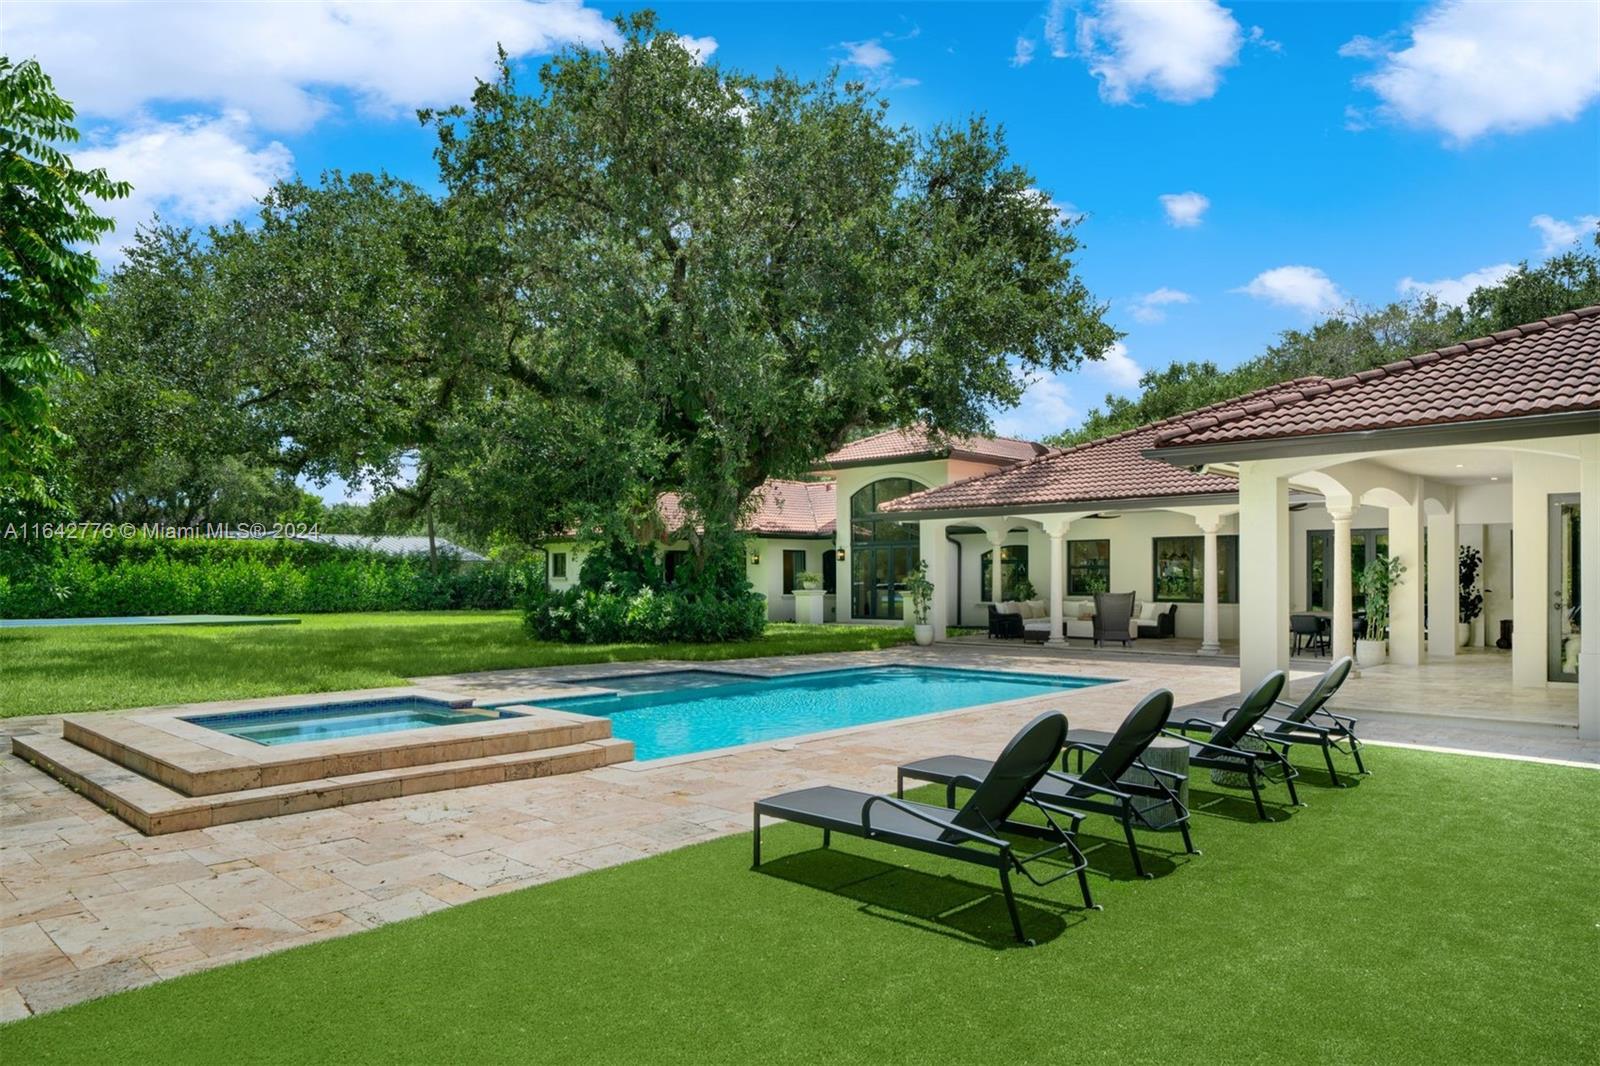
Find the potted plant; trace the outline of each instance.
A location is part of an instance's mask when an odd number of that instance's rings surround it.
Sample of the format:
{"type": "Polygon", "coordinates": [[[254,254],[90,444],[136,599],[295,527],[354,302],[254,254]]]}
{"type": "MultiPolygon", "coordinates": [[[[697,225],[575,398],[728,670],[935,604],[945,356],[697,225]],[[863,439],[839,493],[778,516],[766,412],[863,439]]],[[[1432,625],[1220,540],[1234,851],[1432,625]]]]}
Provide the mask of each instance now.
{"type": "Polygon", "coordinates": [[[1406,568],[1398,556],[1374,558],[1364,567],[1359,576],[1358,584],[1365,598],[1366,623],[1363,638],[1356,640],[1356,659],[1360,666],[1377,666],[1387,661],[1387,641],[1390,612],[1390,589],[1402,579],[1406,568]]]}
{"type": "Polygon", "coordinates": [[[924,560],[905,580],[904,588],[911,607],[914,623],[914,635],[916,643],[921,646],[929,646],[933,640],[933,626],[927,622],[934,590],[934,586],[927,576],[927,565],[924,560]]]}
{"type": "Polygon", "coordinates": [[[1467,647],[1472,641],[1473,622],[1483,613],[1484,596],[1477,580],[1482,566],[1482,552],[1473,546],[1461,546],[1458,555],[1459,562],[1457,647],[1467,647]]]}
{"type": "Polygon", "coordinates": [[[1038,598],[1036,590],[1027,577],[1018,577],[1014,583],[1013,588],[1013,598],[1019,601],[1028,601],[1038,598]]]}
{"type": "Polygon", "coordinates": [[[808,571],[802,571],[794,574],[794,583],[796,588],[809,591],[820,590],[824,587],[823,576],[817,573],[808,571]]]}

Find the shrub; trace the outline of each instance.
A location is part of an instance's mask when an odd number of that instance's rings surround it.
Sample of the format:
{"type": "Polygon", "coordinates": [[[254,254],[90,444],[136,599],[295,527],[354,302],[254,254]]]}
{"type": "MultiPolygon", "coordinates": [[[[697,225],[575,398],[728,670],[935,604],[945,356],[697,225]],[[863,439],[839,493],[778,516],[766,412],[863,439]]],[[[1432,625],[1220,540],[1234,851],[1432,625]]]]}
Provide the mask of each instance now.
{"type": "Polygon", "coordinates": [[[0,616],[13,618],[212,613],[239,614],[509,608],[517,605],[541,576],[540,568],[523,563],[464,564],[444,557],[436,574],[424,558],[400,558],[323,544],[291,541],[161,540],[149,537],[66,542],[50,559],[16,566],[0,561],[0,616]]]}
{"type": "Polygon", "coordinates": [[[525,627],[537,639],[569,643],[676,642],[707,643],[750,639],[762,633],[766,619],[765,600],[748,588],[722,593],[690,592],[674,587],[661,588],[646,586],[628,592],[613,586],[598,589],[579,587],[553,592],[540,586],[532,589],[525,602],[525,627]]]}

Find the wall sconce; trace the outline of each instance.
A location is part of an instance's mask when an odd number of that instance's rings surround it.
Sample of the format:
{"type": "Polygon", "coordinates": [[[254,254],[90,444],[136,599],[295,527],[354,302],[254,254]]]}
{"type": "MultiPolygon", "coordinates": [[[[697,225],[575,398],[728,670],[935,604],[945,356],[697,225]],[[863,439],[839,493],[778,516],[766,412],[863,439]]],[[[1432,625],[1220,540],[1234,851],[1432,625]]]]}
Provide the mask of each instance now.
{"type": "Polygon", "coordinates": [[[835,555],[836,560],[839,562],[844,562],[846,558],[846,550],[843,546],[837,548],[835,555]]]}
{"type": "Polygon", "coordinates": [[[752,553],[750,557],[750,565],[760,565],[760,558],[759,553],[752,553]]]}

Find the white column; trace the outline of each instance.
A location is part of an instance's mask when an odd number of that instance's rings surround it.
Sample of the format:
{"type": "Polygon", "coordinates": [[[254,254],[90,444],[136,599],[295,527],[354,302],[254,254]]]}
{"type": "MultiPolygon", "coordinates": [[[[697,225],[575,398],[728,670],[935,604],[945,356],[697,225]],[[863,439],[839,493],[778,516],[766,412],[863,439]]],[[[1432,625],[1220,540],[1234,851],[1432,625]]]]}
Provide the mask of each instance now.
{"type": "MultiPolygon", "coordinates": [[[[933,593],[927,619],[933,628],[933,639],[938,642],[946,639],[953,590],[949,588],[947,522],[923,520],[919,525],[919,545],[921,561],[926,564],[928,578],[933,584],[933,593]]],[[[906,604],[908,622],[914,621],[908,600],[906,604]]]]}
{"type": "Polygon", "coordinates": [[[1424,657],[1423,595],[1425,576],[1423,549],[1423,529],[1424,517],[1421,478],[1413,478],[1408,502],[1389,508],[1389,535],[1388,550],[1390,558],[1400,557],[1405,567],[1404,575],[1390,590],[1389,658],[1392,662],[1402,665],[1419,665],[1424,657]]]}
{"type": "Polygon", "coordinates": [[[1456,653],[1456,625],[1459,620],[1459,576],[1458,539],[1454,506],[1443,514],[1429,514],[1426,519],[1427,539],[1427,652],[1430,657],[1453,657],[1456,653]]]}
{"type": "Polygon", "coordinates": [[[1600,437],[1592,435],[1582,442],[1580,453],[1580,489],[1579,550],[1582,563],[1580,592],[1584,613],[1580,638],[1578,686],[1579,690],[1579,736],[1581,740],[1600,740],[1600,437]]]}
{"type": "Polygon", "coordinates": [[[1214,517],[1196,517],[1196,522],[1204,536],[1204,553],[1203,634],[1199,655],[1215,655],[1220,653],[1219,624],[1220,585],[1219,578],[1218,533],[1222,524],[1222,518],[1214,517]]]}
{"type": "Polygon", "coordinates": [[[1009,532],[1003,528],[988,528],[987,538],[992,550],[990,600],[997,605],[1002,602],[1003,578],[1001,563],[1001,553],[1009,532]]]}
{"type": "Polygon", "coordinates": [[[1288,480],[1260,464],[1247,462],[1240,465],[1239,478],[1240,510],[1240,680],[1243,691],[1254,687],[1269,671],[1289,668],[1289,543],[1288,480]]]}
{"type": "Polygon", "coordinates": [[[1057,644],[1064,643],[1064,610],[1063,606],[1066,582],[1065,543],[1071,520],[1046,517],[1041,520],[1042,527],[1049,540],[1050,599],[1050,631],[1046,643],[1057,644]]]}
{"type": "Polygon", "coordinates": [[[1352,523],[1355,509],[1328,507],[1333,526],[1333,596],[1331,626],[1331,654],[1335,659],[1353,655],[1353,624],[1352,523]]]}

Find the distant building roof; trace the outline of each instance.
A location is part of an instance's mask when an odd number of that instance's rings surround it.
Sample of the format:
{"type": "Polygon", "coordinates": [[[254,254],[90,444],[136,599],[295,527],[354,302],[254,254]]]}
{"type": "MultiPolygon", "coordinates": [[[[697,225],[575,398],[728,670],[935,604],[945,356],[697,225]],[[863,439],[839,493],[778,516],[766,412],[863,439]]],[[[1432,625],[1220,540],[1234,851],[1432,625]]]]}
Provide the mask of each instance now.
{"type": "MultiPolygon", "coordinates": [[[[770,479],[755,493],[755,506],[743,526],[745,532],[766,536],[832,536],[836,526],[835,486],[831,481],[803,481],[770,479]]],[[[685,520],[678,493],[665,493],[658,499],[661,515],[669,530],[681,527],[685,520]]]]}
{"type": "MultiPolygon", "coordinates": [[[[291,539],[329,544],[354,550],[365,550],[393,556],[426,556],[429,552],[429,539],[425,536],[369,536],[354,534],[306,534],[293,536],[291,539]]],[[[486,562],[486,557],[441,538],[435,541],[439,554],[451,556],[467,562],[486,562]]]]}
{"type": "Polygon", "coordinates": [[[1281,438],[1455,424],[1544,415],[1596,412],[1595,431],[1600,432],[1600,308],[1598,304],[1339,378],[1303,377],[1232,403],[1179,416],[1164,423],[1153,444],[1156,449],[1263,441],[1281,438]]]}
{"type": "Polygon", "coordinates": [[[937,439],[922,426],[908,429],[892,429],[853,441],[826,456],[819,469],[868,465],[893,460],[909,460],[955,458],[1001,465],[1018,463],[1049,453],[1054,450],[1045,445],[1008,437],[954,436],[937,439]]]}

